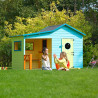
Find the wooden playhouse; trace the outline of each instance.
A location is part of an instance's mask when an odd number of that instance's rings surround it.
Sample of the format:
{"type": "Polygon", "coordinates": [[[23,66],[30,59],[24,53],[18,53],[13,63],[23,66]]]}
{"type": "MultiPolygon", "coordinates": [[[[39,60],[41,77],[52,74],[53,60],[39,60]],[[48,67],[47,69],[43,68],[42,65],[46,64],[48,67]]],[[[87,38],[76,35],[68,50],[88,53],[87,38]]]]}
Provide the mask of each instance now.
{"type": "Polygon", "coordinates": [[[47,47],[49,50],[49,56],[50,60],[51,68],[54,69],[56,68],[54,62],[53,54],[55,53],[59,59],[60,53],[60,52],[65,51],[67,54],[68,58],[70,62],[70,67],[77,68],[83,68],[83,35],[85,35],[85,34],[72,27],[67,24],[61,24],[63,25],[59,25],[51,26],[47,27],[40,31],[35,33],[26,34],[14,36],[12,36],[12,65],[13,69],[28,69],[41,68],[41,59],[42,51],[43,47],[47,47]]]}

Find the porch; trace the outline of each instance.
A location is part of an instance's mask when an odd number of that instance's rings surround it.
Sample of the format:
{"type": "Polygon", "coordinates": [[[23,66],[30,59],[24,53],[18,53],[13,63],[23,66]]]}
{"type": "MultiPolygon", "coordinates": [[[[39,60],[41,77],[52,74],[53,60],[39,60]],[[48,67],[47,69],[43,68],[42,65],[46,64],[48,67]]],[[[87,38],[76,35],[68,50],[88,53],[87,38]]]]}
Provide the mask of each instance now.
{"type": "Polygon", "coordinates": [[[52,66],[52,39],[48,38],[50,39],[25,39],[25,46],[24,61],[24,69],[38,69],[42,67],[41,59],[42,53],[43,55],[42,51],[43,47],[47,47],[48,49],[48,54],[50,61],[50,65],[52,68],[51,64],[52,66]]]}

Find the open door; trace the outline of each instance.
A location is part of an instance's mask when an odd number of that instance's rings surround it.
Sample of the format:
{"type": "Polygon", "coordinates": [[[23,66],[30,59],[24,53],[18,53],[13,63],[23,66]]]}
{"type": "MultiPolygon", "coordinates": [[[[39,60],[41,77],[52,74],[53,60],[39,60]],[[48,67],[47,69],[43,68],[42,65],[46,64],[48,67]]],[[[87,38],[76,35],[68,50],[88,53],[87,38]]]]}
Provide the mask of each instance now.
{"type": "Polygon", "coordinates": [[[73,57],[74,53],[73,48],[73,39],[62,39],[62,51],[66,52],[67,54],[68,59],[70,63],[70,68],[74,67],[73,66],[73,57]]]}

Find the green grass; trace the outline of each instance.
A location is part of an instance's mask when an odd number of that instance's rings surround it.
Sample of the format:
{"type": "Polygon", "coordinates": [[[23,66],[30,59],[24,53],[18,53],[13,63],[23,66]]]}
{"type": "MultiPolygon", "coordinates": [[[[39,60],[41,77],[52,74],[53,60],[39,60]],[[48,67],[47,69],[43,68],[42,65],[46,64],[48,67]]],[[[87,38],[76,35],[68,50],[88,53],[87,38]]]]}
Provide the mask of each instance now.
{"type": "Polygon", "coordinates": [[[98,98],[98,68],[90,69],[92,68],[87,69],[83,68],[85,69],[73,69],[67,72],[63,71],[59,71],[55,70],[51,71],[33,70],[0,70],[0,98],[98,98]]]}

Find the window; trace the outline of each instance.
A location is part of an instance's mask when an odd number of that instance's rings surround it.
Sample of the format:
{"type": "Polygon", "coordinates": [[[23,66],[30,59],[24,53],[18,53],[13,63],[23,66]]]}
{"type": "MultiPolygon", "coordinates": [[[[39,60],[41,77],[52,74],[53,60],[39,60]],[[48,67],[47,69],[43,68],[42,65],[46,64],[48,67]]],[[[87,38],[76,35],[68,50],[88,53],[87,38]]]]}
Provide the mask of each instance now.
{"type": "Polygon", "coordinates": [[[21,51],[21,41],[15,41],[14,44],[14,51],[21,51]]]}
{"type": "Polygon", "coordinates": [[[42,44],[42,48],[47,47],[47,40],[43,40],[42,44]]]}
{"type": "Polygon", "coordinates": [[[70,43],[66,43],[65,46],[66,49],[70,49],[71,46],[70,43]]]}
{"type": "Polygon", "coordinates": [[[33,42],[29,43],[31,42],[26,42],[25,50],[26,48],[26,50],[30,50],[33,51],[34,49],[34,43],[33,42]]]}

